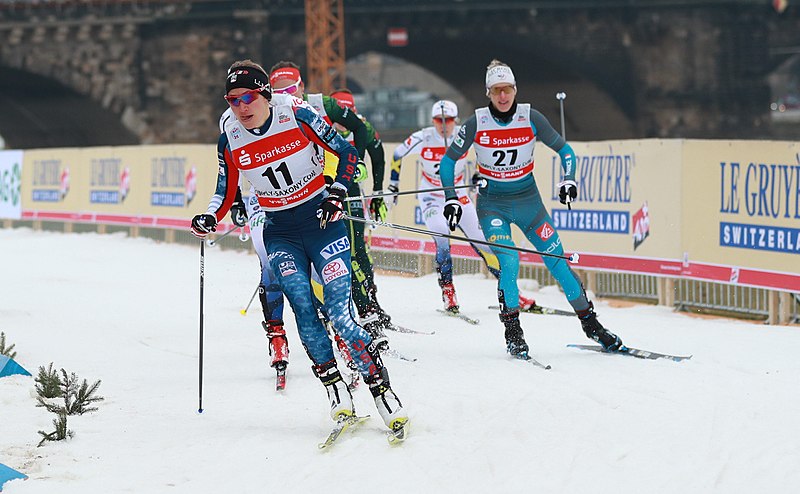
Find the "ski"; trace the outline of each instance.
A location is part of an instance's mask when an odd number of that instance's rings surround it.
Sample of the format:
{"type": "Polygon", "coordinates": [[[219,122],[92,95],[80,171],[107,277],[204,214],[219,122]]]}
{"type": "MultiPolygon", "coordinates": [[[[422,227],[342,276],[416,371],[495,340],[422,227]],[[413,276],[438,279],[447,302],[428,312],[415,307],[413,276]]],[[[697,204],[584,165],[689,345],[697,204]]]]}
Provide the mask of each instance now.
{"type": "Polygon", "coordinates": [[[405,440],[407,436],[407,431],[408,421],[406,420],[401,423],[395,424],[395,427],[391,430],[387,432],[387,439],[389,444],[394,446],[399,444],[405,440]]]}
{"type": "MultiPolygon", "coordinates": [[[[571,316],[575,316],[576,314],[570,311],[536,305],[530,307],[525,309],[519,308],[520,312],[526,313],[530,313],[544,315],[552,315],[571,316]]],[[[500,310],[501,307],[498,305],[491,305],[487,308],[494,310],[500,310]]]]}
{"type": "Polygon", "coordinates": [[[286,386],[286,367],[285,366],[281,367],[276,367],[276,391],[283,391],[286,386]]]}
{"type": "Polygon", "coordinates": [[[395,358],[401,360],[411,362],[416,362],[418,358],[413,358],[406,355],[392,348],[386,348],[379,351],[386,356],[395,358]]]}
{"type": "Polygon", "coordinates": [[[413,329],[393,324],[393,323],[386,326],[384,328],[396,332],[410,334],[431,335],[435,334],[435,331],[422,331],[413,329]]]}
{"type": "Polygon", "coordinates": [[[326,440],[318,444],[318,449],[325,449],[334,445],[337,440],[342,434],[344,432],[350,428],[359,425],[371,417],[368,415],[363,416],[349,415],[338,420],[326,439],[326,440]]]}
{"type": "Polygon", "coordinates": [[[567,347],[575,348],[583,350],[595,351],[601,353],[626,355],[638,358],[651,360],[664,359],[679,362],[685,360],[691,359],[693,355],[685,356],[680,356],[660,353],[624,346],[619,350],[615,352],[606,351],[603,347],[596,345],[572,344],[568,344],[567,347]]]}
{"type": "Polygon", "coordinates": [[[527,362],[537,367],[539,367],[545,370],[551,370],[551,365],[542,363],[538,361],[532,357],[526,352],[521,354],[516,355],[512,355],[512,358],[526,362],[527,362]]]}
{"type": "Polygon", "coordinates": [[[449,311],[442,309],[437,309],[437,312],[441,313],[450,317],[458,318],[472,325],[478,325],[480,321],[476,319],[471,318],[460,312],[449,311]]]}

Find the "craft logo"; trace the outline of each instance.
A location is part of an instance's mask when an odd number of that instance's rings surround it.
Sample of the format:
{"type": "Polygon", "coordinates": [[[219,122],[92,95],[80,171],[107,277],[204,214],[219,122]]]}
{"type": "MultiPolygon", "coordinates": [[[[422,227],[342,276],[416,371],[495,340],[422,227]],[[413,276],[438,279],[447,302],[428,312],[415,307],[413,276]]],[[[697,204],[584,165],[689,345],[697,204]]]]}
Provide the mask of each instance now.
{"type": "Polygon", "coordinates": [[[91,160],[90,202],[97,204],[120,204],[130,190],[129,169],[122,167],[122,160],[119,158],[100,158],[91,160]]]}
{"type": "Polygon", "coordinates": [[[239,126],[235,126],[231,131],[231,136],[233,140],[237,140],[241,138],[242,137],[241,133],[241,129],[239,126]]]}
{"type": "Polygon", "coordinates": [[[640,246],[649,235],[650,231],[649,216],[647,201],[632,217],[633,237],[633,246],[635,251],[640,246]]]}
{"type": "Polygon", "coordinates": [[[335,279],[339,278],[348,274],[349,271],[346,265],[341,259],[337,258],[327,264],[323,267],[322,272],[323,283],[327,284],[335,279]]]}
{"type": "Polygon", "coordinates": [[[154,206],[183,207],[187,205],[196,194],[196,170],[193,166],[187,173],[187,158],[178,156],[158,156],[151,159],[150,188],[150,204],[154,206]]]}
{"type": "Polygon", "coordinates": [[[33,164],[33,178],[32,201],[37,202],[59,202],[64,200],[69,191],[70,179],[69,167],[64,166],[62,169],[62,162],[57,159],[47,160],[36,160],[33,164]]]}
{"type": "Polygon", "coordinates": [[[545,222],[541,227],[536,230],[537,235],[543,240],[548,240],[555,232],[553,228],[549,223],[545,222]]]}

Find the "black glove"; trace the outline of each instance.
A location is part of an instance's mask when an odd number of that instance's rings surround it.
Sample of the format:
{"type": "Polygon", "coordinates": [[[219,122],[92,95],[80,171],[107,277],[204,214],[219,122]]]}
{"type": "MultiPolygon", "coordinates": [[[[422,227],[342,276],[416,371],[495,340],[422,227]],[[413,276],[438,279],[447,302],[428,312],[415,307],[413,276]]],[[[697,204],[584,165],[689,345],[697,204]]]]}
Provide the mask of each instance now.
{"type": "Polygon", "coordinates": [[[334,184],[327,189],[329,195],[324,199],[316,213],[320,221],[320,228],[325,229],[328,223],[336,222],[342,218],[343,214],[343,204],[346,194],[346,190],[338,184],[334,184]]]}
{"type": "Polygon", "coordinates": [[[231,221],[238,227],[244,227],[247,222],[248,216],[247,217],[246,207],[244,203],[239,201],[235,201],[232,205],[230,209],[230,213],[231,221]]]}
{"type": "Polygon", "coordinates": [[[567,204],[572,202],[576,199],[577,195],[577,186],[575,180],[565,180],[558,183],[560,189],[559,194],[559,199],[562,204],[567,204]]]}
{"type": "Polygon", "coordinates": [[[399,197],[400,196],[396,195],[399,191],[399,186],[398,188],[399,183],[395,181],[391,181],[390,185],[386,189],[393,194],[392,199],[392,201],[393,205],[397,205],[399,197]]]}
{"type": "MultiPolygon", "coordinates": [[[[384,201],[384,197],[375,197],[370,200],[369,207],[370,213],[373,219],[381,222],[385,221],[387,213],[387,206],[384,201]]],[[[381,193],[381,191],[376,191],[373,193],[377,194],[381,193]]]]}
{"type": "Polygon", "coordinates": [[[198,238],[202,239],[211,232],[216,230],[217,221],[215,216],[211,214],[206,213],[194,216],[191,223],[191,233],[198,238]]]}
{"type": "Polygon", "coordinates": [[[487,186],[488,184],[487,180],[480,175],[481,174],[477,172],[472,175],[471,180],[471,185],[475,187],[479,187],[482,188],[487,186]]]}
{"type": "Polygon", "coordinates": [[[462,207],[460,201],[456,198],[452,199],[448,199],[445,204],[443,211],[443,215],[447,221],[450,231],[454,231],[460,221],[462,214],[462,207]]]}

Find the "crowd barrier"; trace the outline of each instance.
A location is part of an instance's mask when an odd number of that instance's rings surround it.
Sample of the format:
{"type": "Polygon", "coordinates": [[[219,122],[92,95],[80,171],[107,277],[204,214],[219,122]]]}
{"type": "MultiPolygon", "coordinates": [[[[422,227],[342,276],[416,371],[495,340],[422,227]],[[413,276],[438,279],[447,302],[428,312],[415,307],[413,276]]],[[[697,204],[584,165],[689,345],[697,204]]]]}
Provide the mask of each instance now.
{"type": "MultiPolygon", "coordinates": [[[[560,167],[557,155],[541,144],[537,147],[534,174],[544,202],[551,214],[551,226],[558,231],[566,251],[581,253],[578,270],[588,288],[600,296],[629,297],[684,309],[733,312],[777,324],[797,323],[800,315],[800,143],[778,141],[644,140],[573,143],[578,169],[579,196],[570,211],[557,201],[560,167]]],[[[217,182],[216,150],[213,145],[166,145],[0,151],[0,217],[5,227],[23,226],[68,231],[127,231],[134,236],[144,235],[171,242],[195,240],[186,234],[190,217],[204,210],[217,182]]],[[[379,267],[420,275],[433,272],[433,241],[421,235],[378,228],[370,231],[372,253],[379,267]]],[[[396,224],[423,225],[416,199],[406,195],[391,211],[390,220],[396,224]]],[[[478,272],[481,264],[469,246],[454,241],[453,250],[458,270],[478,272]]],[[[552,282],[537,255],[521,254],[521,275],[552,282]]],[[[416,189],[419,170],[412,155],[405,158],[400,189],[416,189]]],[[[513,235],[518,245],[529,245],[518,230],[513,235]]],[[[391,156],[395,144],[386,144],[386,156],[391,156]]],[[[222,244],[235,245],[238,240],[228,237],[222,244]]],[[[231,226],[223,222],[220,233],[231,226]]]]}

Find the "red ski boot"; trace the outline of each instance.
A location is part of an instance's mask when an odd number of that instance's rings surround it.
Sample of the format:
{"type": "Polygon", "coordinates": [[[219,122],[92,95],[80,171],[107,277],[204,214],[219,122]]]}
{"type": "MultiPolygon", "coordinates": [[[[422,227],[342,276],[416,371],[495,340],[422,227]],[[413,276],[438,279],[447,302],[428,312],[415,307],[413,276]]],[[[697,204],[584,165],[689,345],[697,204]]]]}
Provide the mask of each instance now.
{"type": "Polygon", "coordinates": [[[289,355],[288,343],[282,321],[276,320],[270,320],[268,323],[262,322],[264,329],[269,340],[269,350],[271,357],[271,367],[276,368],[277,376],[276,389],[281,390],[285,388],[285,371],[288,364],[288,353],[289,355]]]}
{"type": "Polygon", "coordinates": [[[519,297],[519,310],[523,312],[527,312],[536,307],[536,303],[535,299],[525,297],[520,292],[519,297]]]}
{"type": "Polygon", "coordinates": [[[454,287],[451,281],[450,283],[445,283],[440,285],[442,290],[442,299],[444,303],[444,307],[446,311],[456,313],[459,311],[459,307],[454,287]]]}

